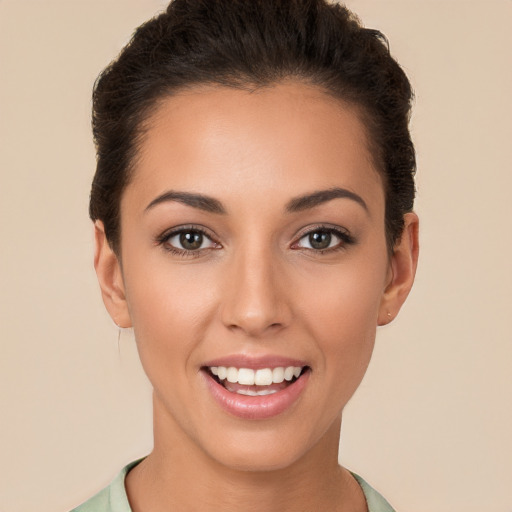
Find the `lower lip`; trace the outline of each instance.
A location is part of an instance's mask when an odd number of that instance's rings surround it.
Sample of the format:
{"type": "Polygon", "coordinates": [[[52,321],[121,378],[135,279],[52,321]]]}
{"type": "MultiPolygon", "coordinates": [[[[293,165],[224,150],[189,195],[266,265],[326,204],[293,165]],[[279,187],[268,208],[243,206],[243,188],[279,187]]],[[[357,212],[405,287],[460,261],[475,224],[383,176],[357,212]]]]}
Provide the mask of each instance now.
{"type": "Polygon", "coordinates": [[[267,419],[279,415],[291,407],[299,398],[308,383],[310,371],[308,370],[295,381],[284,389],[273,394],[260,396],[248,396],[230,392],[223,386],[216,381],[205,371],[202,372],[205,378],[209,390],[216,402],[227,412],[235,416],[245,419],[250,419],[254,420],[267,419]]]}

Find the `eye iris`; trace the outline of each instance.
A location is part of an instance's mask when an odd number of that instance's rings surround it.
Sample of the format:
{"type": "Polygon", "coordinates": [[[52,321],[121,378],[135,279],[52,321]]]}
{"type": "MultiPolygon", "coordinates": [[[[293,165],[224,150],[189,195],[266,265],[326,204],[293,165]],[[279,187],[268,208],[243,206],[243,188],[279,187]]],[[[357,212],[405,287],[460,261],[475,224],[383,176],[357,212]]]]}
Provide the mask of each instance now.
{"type": "Polygon", "coordinates": [[[309,234],[309,241],[312,248],[317,249],[325,249],[329,247],[331,243],[331,237],[332,239],[331,233],[323,231],[320,231],[309,234]]]}
{"type": "Polygon", "coordinates": [[[202,233],[198,232],[184,232],[180,234],[179,239],[180,243],[184,249],[189,250],[195,250],[200,248],[203,242],[203,237],[202,233]]]}

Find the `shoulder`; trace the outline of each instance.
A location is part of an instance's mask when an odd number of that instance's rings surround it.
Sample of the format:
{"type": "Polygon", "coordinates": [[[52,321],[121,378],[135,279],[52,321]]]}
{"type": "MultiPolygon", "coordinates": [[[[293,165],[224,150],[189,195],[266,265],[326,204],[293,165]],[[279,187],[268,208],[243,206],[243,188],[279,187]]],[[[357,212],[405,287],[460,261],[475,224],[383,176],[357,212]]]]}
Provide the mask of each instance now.
{"type": "Polygon", "coordinates": [[[368,512],[395,512],[394,510],[385,498],[368,484],[363,478],[356,474],[352,473],[353,476],[359,484],[364,494],[367,504],[368,508],[368,512]]]}
{"type": "Polygon", "coordinates": [[[110,485],[102,490],[94,496],[84,503],[73,509],[71,512],[131,512],[131,510],[126,493],[125,486],[125,478],[130,469],[131,469],[143,459],[140,459],[129,464],[123,468],[110,485]]]}
{"type": "Polygon", "coordinates": [[[110,505],[110,501],[109,496],[110,492],[110,486],[104,489],[97,494],[93,497],[81,505],[73,509],[71,512],[111,512],[112,508],[110,505]]]}

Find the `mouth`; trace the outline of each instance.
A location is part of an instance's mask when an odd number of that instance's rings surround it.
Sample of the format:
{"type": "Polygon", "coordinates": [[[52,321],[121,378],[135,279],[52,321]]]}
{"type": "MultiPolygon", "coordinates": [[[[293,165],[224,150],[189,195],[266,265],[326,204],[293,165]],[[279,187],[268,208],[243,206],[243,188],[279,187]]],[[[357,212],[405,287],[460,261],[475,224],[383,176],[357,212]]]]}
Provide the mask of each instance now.
{"type": "Polygon", "coordinates": [[[203,368],[209,376],[231,393],[248,396],[264,396],[276,393],[285,389],[292,384],[304,374],[310,368],[307,366],[283,366],[254,369],[248,368],[241,368],[221,366],[208,366],[203,368]]]}
{"type": "Polygon", "coordinates": [[[201,367],[207,386],[213,399],[222,409],[230,414],[243,419],[256,420],[268,419],[281,414],[288,410],[299,401],[300,397],[305,393],[311,372],[311,368],[307,365],[301,366],[276,366],[253,368],[229,366],[223,366],[216,364],[201,367]]]}

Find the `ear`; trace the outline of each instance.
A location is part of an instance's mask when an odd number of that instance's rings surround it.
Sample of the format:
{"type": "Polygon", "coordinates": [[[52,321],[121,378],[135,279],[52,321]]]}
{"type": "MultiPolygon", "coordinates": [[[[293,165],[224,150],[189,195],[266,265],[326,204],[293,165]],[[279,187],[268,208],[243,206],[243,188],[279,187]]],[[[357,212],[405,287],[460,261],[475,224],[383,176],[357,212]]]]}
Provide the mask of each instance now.
{"type": "Polygon", "coordinates": [[[110,246],[106,237],[103,223],[97,220],[94,225],[95,231],[95,242],[94,265],[100,286],[104,304],[111,317],[117,326],[124,328],[131,327],[131,320],[126,300],[123,277],[120,263],[118,258],[110,246]]]}
{"type": "Polygon", "coordinates": [[[396,317],[401,307],[405,301],[413,285],[417,265],[419,250],[419,241],[418,236],[419,220],[416,214],[411,212],[404,215],[404,229],[399,241],[394,248],[389,267],[388,280],[381,302],[378,318],[378,326],[389,324],[396,317]]]}

